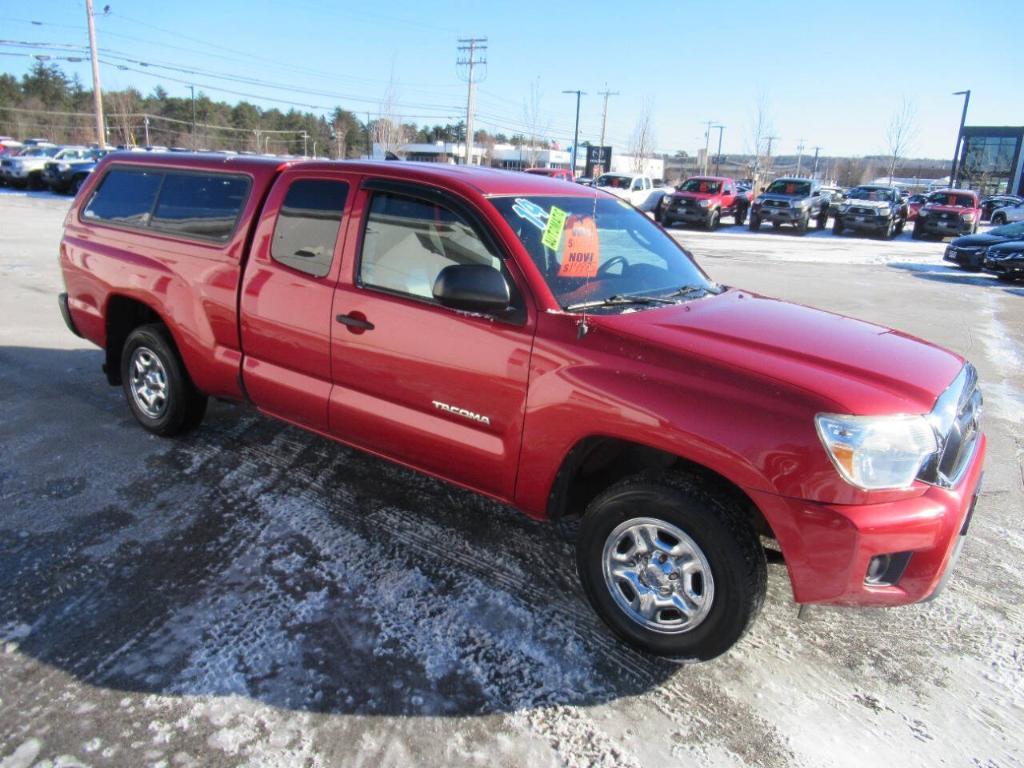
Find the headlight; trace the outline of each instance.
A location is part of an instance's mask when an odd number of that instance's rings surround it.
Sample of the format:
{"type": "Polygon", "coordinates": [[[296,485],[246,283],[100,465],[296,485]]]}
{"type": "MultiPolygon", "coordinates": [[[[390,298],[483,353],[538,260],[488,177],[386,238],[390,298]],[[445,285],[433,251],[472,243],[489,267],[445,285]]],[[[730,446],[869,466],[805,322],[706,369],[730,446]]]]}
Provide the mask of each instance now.
{"type": "Polygon", "coordinates": [[[926,209],[923,208],[918,211],[918,216],[920,217],[924,217],[926,216],[928,212],[926,209]]]}
{"type": "Polygon", "coordinates": [[[960,215],[966,221],[973,221],[976,215],[972,212],[967,212],[960,215]]]}
{"type": "Polygon", "coordinates": [[[818,414],[815,419],[818,434],[834,465],[845,480],[856,487],[866,490],[907,488],[911,485],[925,462],[938,448],[933,428],[924,416],[891,416],[869,417],[829,414],[818,414]]]}
{"type": "Polygon", "coordinates": [[[704,199],[698,201],[698,205],[705,208],[709,206],[710,204],[710,200],[704,199]]]}
{"type": "Polygon", "coordinates": [[[805,208],[809,206],[809,201],[807,200],[800,200],[795,203],[795,207],[800,208],[805,208]]]}
{"type": "Polygon", "coordinates": [[[56,168],[60,171],[66,171],[70,169],[70,165],[67,163],[58,163],[56,168]]]}

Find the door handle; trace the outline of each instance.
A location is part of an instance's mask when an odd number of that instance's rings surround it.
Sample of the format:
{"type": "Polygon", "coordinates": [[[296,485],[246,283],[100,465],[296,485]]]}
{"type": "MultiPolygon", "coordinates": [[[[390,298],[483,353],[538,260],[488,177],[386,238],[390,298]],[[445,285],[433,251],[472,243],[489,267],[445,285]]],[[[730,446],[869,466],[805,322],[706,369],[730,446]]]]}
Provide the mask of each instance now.
{"type": "Polygon", "coordinates": [[[336,316],[336,321],[346,326],[354,333],[361,333],[368,330],[373,330],[375,326],[359,313],[354,312],[349,314],[340,314],[336,316]]]}

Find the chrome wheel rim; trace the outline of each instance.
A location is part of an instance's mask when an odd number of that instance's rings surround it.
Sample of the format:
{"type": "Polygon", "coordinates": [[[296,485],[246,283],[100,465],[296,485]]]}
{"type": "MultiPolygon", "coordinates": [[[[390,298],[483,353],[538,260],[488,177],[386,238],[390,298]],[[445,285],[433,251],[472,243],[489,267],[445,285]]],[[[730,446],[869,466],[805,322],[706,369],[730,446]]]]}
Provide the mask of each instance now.
{"type": "Polygon", "coordinates": [[[159,357],[149,348],[140,346],[134,350],[129,364],[130,386],[133,399],[139,410],[148,417],[154,419],[160,418],[167,411],[169,390],[166,371],[159,357]]]}
{"type": "Polygon", "coordinates": [[[714,601],[714,585],[709,562],[697,543],[678,527],[657,518],[640,517],[625,521],[610,533],[603,548],[602,567],[605,584],[617,606],[633,621],[644,628],[664,634],[679,634],[693,630],[706,619],[714,601]]]}

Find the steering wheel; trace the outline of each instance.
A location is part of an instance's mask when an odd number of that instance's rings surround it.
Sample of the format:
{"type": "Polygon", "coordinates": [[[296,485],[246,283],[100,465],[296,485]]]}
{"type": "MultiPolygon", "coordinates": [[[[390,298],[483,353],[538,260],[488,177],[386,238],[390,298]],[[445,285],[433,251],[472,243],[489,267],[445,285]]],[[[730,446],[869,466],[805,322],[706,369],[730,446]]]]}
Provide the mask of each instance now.
{"type": "Polygon", "coordinates": [[[616,264],[621,263],[625,266],[628,262],[625,256],[617,255],[600,265],[597,274],[598,276],[607,275],[610,271],[611,267],[616,264]]]}

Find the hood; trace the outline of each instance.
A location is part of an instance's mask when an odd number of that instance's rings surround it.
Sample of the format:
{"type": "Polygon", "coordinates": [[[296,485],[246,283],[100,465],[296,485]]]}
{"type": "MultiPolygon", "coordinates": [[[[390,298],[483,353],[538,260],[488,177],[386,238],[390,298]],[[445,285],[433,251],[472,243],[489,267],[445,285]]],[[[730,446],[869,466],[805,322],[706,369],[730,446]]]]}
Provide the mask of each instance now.
{"type": "Polygon", "coordinates": [[[988,255],[999,254],[1014,253],[1024,251],[1024,240],[1017,240],[1015,241],[1004,241],[994,245],[988,250],[988,255]]]}
{"type": "Polygon", "coordinates": [[[782,193],[768,193],[766,192],[761,194],[756,198],[755,202],[763,202],[769,200],[779,200],[789,202],[807,199],[807,196],[794,194],[793,195],[789,195],[782,193]]]}
{"type": "Polygon", "coordinates": [[[630,190],[627,188],[604,186],[598,186],[596,188],[609,193],[619,198],[628,199],[630,190]]]}
{"type": "Polygon", "coordinates": [[[675,191],[672,196],[676,199],[691,199],[695,200],[712,199],[719,197],[720,193],[706,193],[683,191],[675,191]]]}
{"type": "Polygon", "coordinates": [[[977,210],[973,208],[967,208],[955,206],[932,204],[927,204],[922,206],[920,210],[925,210],[929,212],[946,213],[955,213],[960,214],[969,213],[973,213],[977,210]]]}
{"type": "Polygon", "coordinates": [[[602,325],[673,354],[683,354],[697,362],[704,358],[797,388],[839,412],[863,415],[928,412],[959,372],[964,361],[955,354],[911,336],[870,323],[730,288],[723,294],[668,307],[599,318],[602,325]]]}
{"type": "Polygon", "coordinates": [[[889,209],[892,204],[887,202],[881,201],[859,200],[853,200],[847,199],[840,204],[843,206],[852,206],[871,209],[889,209]]]}
{"type": "Polygon", "coordinates": [[[950,241],[950,245],[958,248],[973,247],[985,247],[1000,243],[1006,242],[1009,238],[988,233],[960,236],[950,241]]]}

